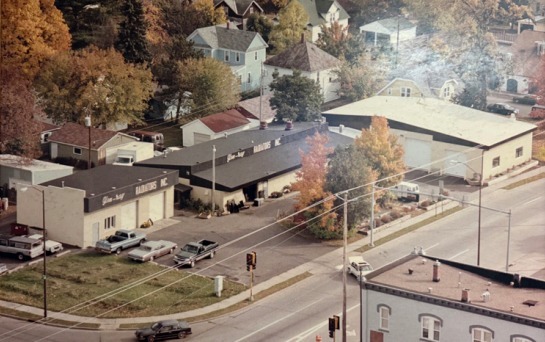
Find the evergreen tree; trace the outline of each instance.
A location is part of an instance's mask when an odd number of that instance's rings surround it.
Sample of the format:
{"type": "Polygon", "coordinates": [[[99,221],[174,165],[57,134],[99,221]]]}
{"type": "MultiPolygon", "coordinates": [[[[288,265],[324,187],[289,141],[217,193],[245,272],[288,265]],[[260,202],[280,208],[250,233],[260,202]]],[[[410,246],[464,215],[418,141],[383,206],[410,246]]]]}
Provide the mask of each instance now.
{"type": "Polygon", "coordinates": [[[144,16],[143,8],[141,0],[127,0],[122,9],[122,13],[125,18],[120,25],[118,37],[115,47],[119,52],[121,52],[126,62],[140,64],[150,62],[151,58],[151,55],[148,49],[146,37],[147,25],[144,16]]]}

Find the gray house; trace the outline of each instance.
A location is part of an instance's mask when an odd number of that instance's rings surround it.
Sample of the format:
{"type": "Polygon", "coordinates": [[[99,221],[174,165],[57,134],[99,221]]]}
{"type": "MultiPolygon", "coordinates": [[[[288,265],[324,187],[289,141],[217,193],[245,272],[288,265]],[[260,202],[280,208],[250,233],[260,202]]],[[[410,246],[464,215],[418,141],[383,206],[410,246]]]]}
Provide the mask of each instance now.
{"type": "Polygon", "coordinates": [[[238,30],[227,25],[227,27],[213,26],[198,29],[186,38],[194,43],[194,48],[202,51],[206,57],[210,57],[230,65],[232,72],[239,78],[241,86],[241,92],[251,91],[259,88],[261,73],[261,65],[266,57],[266,49],[268,46],[259,33],[255,32],[238,30]]]}

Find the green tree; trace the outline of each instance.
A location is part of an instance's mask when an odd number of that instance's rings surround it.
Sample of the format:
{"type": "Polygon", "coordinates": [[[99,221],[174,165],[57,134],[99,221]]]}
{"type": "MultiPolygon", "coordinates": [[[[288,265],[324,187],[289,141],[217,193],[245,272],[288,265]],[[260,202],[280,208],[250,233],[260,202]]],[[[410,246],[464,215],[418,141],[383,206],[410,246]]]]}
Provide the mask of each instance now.
{"type": "MultiPolygon", "coordinates": [[[[353,144],[347,146],[338,146],[335,150],[333,156],[330,161],[328,172],[326,176],[325,191],[332,193],[337,193],[348,190],[348,198],[347,225],[351,230],[358,225],[365,217],[369,217],[371,206],[370,195],[372,184],[377,178],[377,173],[369,167],[360,149],[353,144]]],[[[336,207],[342,206],[337,210],[337,217],[343,217],[342,208],[343,200],[336,199],[334,205],[336,207]]]]}
{"type": "Polygon", "coordinates": [[[316,44],[319,48],[340,59],[346,60],[351,64],[355,63],[359,57],[363,54],[365,49],[362,43],[362,38],[360,34],[355,35],[349,32],[348,27],[340,25],[338,21],[334,21],[331,26],[321,25],[321,32],[317,41],[316,44]]]}
{"type": "Polygon", "coordinates": [[[376,59],[373,64],[369,54],[364,53],[357,59],[355,63],[343,62],[340,68],[335,72],[340,83],[340,88],[337,94],[342,98],[352,101],[358,101],[369,97],[375,95],[380,88],[386,74],[385,62],[381,59],[376,59]]]}
{"type": "Polygon", "coordinates": [[[273,46],[275,53],[279,53],[301,40],[301,35],[305,33],[306,28],[309,18],[303,6],[297,1],[290,1],[287,6],[281,9],[278,14],[278,25],[274,26],[270,34],[268,43],[273,46]]]}
{"type": "Polygon", "coordinates": [[[125,63],[122,55],[113,49],[103,50],[93,47],[89,47],[78,51],[56,55],[43,66],[35,82],[35,87],[42,101],[46,113],[55,123],[74,122],[83,123],[84,117],[88,114],[92,116],[94,125],[108,124],[118,122],[130,124],[138,124],[143,122],[143,113],[154,88],[151,72],[144,66],[125,63]]]}
{"type": "Polygon", "coordinates": [[[122,10],[124,18],[120,25],[119,32],[115,47],[123,56],[127,62],[140,64],[150,62],[151,58],[151,55],[149,51],[146,37],[147,31],[147,24],[144,17],[143,7],[141,0],[125,0],[122,10]]]}
{"type": "Polygon", "coordinates": [[[247,30],[251,31],[258,32],[266,42],[269,40],[269,36],[272,29],[273,25],[272,21],[267,17],[258,13],[253,13],[248,17],[247,24],[247,30]]]}
{"type": "Polygon", "coordinates": [[[231,71],[228,65],[212,58],[189,58],[183,61],[178,62],[178,68],[181,72],[177,74],[178,80],[176,81],[181,89],[191,92],[194,106],[200,109],[199,115],[204,116],[208,114],[216,113],[235,106],[240,101],[240,86],[238,80],[231,71]]]}

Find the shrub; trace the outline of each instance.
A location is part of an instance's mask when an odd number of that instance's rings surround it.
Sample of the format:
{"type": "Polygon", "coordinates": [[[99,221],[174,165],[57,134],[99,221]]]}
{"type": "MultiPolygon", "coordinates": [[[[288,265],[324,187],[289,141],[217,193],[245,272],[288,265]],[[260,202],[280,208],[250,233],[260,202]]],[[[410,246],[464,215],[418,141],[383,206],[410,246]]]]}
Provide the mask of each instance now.
{"type": "Polygon", "coordinates": [[[431,201],[427,200],[426,200],[422,202],[421,201],[420,205],[422,208],[426,208],[432,204],[431,201]]]}
{"type": "Polygon", "coordinates": [[[375,218],[374,221],[375,222],[374,227],[377,228],[381,226],[382,224],[382,223],[381,219],[377,218],[375,218]]]}
{"type": "Polygon", "coordinates": [[[386,214],[382,216],[380,220],[385,224],[391,222],[392,220],[391,216],[388,214],[386,214]]]}
{"type": "Polygon", "coordinates": [[[403,216],[403,214],[398,210],[393,210],[390,214],[391,218],[394,220],[395,220],[403,216]]]}

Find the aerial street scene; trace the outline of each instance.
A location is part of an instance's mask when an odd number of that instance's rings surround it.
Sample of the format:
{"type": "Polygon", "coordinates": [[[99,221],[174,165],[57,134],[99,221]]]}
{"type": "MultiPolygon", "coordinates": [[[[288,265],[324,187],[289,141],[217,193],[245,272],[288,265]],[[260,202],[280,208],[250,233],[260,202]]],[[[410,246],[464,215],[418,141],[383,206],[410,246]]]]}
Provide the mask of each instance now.
{"type": "Polygon", "coordinates": [[[2,0],[0,12],[0,342],[113,342],[178,340],[220,342],[545,342],[545,0],[2,0]]]}

